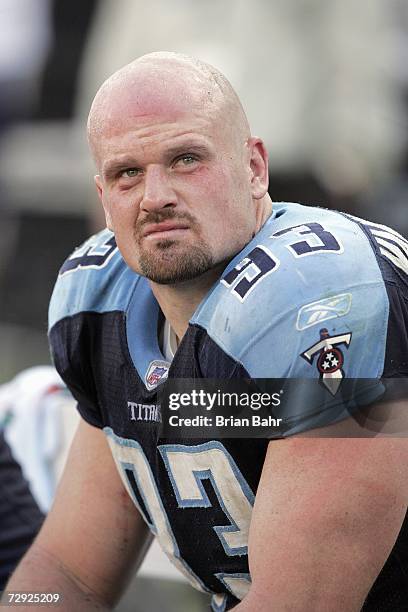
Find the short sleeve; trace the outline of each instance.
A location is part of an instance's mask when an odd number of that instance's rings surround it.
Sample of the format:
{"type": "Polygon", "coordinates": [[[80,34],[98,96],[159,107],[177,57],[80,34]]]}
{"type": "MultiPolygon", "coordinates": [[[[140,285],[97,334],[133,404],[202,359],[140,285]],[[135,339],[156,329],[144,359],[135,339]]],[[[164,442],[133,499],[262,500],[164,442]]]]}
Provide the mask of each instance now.
{"type": "Polygon", "coordinates": [[[94,383],[93,368],[93,361],[90,344],[90,336],[85,319],[80,315],[63,318],[49,330],[49,340],[52,358],[56,369],[78,403],[78,410],[82,417],[90,424],[99,428],[103,428],[102,416],[99,408],[96,387],[94,383]]]}

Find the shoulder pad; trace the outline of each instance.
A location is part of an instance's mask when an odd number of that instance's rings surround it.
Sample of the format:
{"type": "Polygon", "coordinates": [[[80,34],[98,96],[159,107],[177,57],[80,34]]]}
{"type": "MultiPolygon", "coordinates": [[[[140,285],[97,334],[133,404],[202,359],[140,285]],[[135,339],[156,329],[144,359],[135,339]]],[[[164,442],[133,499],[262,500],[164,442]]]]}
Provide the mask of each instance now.
{"type": "Polygon", "coordinates": [[[73,252],[64,263],[60,270],[50,303],[49,314],[49,328],[63,318],[85,311],[102,312],[117,310],[125,310],[133,292],[133,288],[140,277],[128,268],[117,247],[113,233],[106,229],[90,238],[73,252]]]}
{"type": "Polygon", "coordinates": [[[295,204],[274,204],[274,212],[258,234],[230,263],[223,276],[197,310],[191,322],[204,328],[212,339],[229,355],[242,364],[252,377],[308,377],[313,375],[306,354],[325,337],[342,343],[348,352],[364,351],[364,357],[350,361],[349,377],[374,377],[381,373],[384,360],[389,304],[381,272],[368,239],[357,223],[338,212],[295,204]]]}

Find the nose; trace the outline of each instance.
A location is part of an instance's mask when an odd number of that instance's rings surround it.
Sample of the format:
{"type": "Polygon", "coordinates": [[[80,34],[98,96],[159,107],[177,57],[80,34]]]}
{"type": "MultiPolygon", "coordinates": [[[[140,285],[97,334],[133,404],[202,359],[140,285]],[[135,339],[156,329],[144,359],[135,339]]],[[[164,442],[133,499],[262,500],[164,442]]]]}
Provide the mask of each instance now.
{"type": "Polygon", "coordinates": [[[163,208],[176,206],[177,202],[177,197],[171,185],[170,178],[164,168],[158,165],[151,165],[146,170],[144,180],[144,190],[142,199],[139,207],[146,212],[159,210],[163,208]]]}

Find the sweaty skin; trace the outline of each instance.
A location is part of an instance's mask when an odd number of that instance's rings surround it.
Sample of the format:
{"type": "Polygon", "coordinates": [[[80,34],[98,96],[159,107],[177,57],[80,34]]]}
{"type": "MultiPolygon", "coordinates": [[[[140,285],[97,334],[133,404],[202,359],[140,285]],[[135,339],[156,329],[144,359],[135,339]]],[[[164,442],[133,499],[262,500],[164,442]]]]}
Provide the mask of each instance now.
{"type": "Polygon", "coordinates": [[[232,257],[252,239],[271,213],[272,204],[267,191],[268,170],[266,149],[260,139],[251,137],[248,122],[237,95],[225,77],[214,68],[197,60],[171,53],[155,53],[144,56],[121,69],[105,82],[96,95],[88,120],[88,135],[91,148],[99,173],[94,179],[105,210],[108,227],[113,230],[121,253],[129,266],[149,279],[154,293],[166,317],[180,339],[184,334],[191,315],[232,257]]]}

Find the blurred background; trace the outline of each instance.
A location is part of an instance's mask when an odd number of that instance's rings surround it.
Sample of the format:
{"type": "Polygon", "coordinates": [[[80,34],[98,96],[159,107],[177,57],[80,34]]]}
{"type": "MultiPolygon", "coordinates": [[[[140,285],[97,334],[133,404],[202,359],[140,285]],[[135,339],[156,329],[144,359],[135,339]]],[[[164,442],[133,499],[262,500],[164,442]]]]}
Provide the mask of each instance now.
{"type": "MultiPolygon", "coordinates": [[[[75,245],[104,225],[93,184],[93,167],[86,147],[85,124],[90,103],[101,82],[120,66],[145,53],[158,50],[172,50],[194,55],[215,65],[225,73],[241,97],[255,135],[263,137],[270,153],[270,193],[273,200],[298,201],[342,210],[387,224],[408,236],[408,3],[404,0],[282,0],[208,0],[204,2],[153,0],[84,0],[70,3],[59,0],[0,0],[0,384],[9,380],[25,367],[49,363],[46,335],[48,302],[59,266],[75,245]]],[[[172,582],[145,582],[142,591],[150,605],[136,607],[133,591],[124,599],[122,610],[201,610],[202,600],[191,597],[172,582]]]]}

